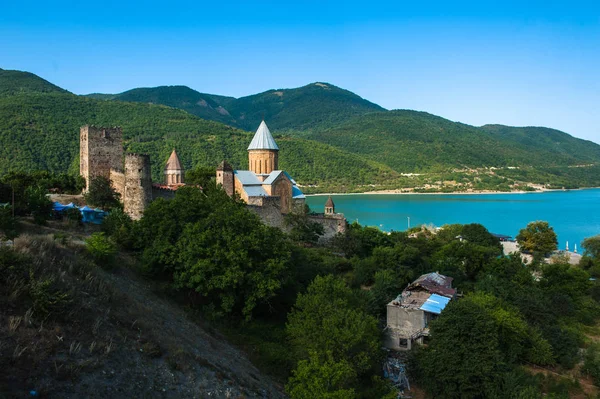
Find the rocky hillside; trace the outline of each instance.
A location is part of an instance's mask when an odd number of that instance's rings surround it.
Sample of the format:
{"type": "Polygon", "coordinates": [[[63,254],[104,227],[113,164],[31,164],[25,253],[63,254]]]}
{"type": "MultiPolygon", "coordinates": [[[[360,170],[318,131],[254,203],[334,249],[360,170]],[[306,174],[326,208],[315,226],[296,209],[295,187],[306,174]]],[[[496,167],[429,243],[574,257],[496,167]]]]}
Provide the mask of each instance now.
{"type": "MultiPolygon", "coordinates": [[[[0,397],[100,398],[113,397],[182,398],[214,397],[283,398],[282,388],[259,372],[241,352],[231,346],[216,333],[207,332],[200,321],[191,318],[177,306],[153,293],[153,286],[136,276],[126,266],[107,272],[96,266],[88,259],[78,237],[58,232],[51,234],[24,235],[16,239],[14,249],[0,248],[0,334],[3,338],[0,347],[0,397]]],[[[131,260],[123,256],[119,265],[132,265],[131,260]]]]}

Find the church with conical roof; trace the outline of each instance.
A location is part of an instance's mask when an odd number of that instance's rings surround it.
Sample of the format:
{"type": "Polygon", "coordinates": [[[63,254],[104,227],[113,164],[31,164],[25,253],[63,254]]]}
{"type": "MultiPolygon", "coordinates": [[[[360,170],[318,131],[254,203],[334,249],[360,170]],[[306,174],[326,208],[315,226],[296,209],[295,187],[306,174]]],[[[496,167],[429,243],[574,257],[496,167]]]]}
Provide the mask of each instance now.
{"type": "Polygon", "coordinates": [[[267,206],[276,206],[283,215],[292,212],[304,212],[305,197],[295,181],[287,172],[279,169],[278,164],[279,149],[266,123],[262,121],[248,147],[248,170],[234,170],[225,160],[217,167],[216,180],[230,196],[237,194],[248,204],[260,207],[267,206]]]}

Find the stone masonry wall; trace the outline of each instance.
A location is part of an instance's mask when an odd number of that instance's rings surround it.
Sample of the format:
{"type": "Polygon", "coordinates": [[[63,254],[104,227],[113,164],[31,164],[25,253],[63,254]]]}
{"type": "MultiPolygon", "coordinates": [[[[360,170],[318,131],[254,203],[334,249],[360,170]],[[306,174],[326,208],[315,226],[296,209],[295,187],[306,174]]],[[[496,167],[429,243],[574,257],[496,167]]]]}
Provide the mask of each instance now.
{"type": "Polygon", "coordinates": [[[257,174],[269,174],[274,170],[278,170],[278,152],[273,150],[249,150],[249,170],[257,174]]]}
{"type": "Polygon", "coordinates": [[[217,169],[216,176],[216,183],[221,184],[223,188],[230,197],[234,196],[235,191],[234,182],[234,176],[233,171],[229,170],[223,171],[217,169]]]}
{"type": "Polygon", "coordinates": [[[120,127],[116,127],[108,128],[85,125],[80,128],[80,173],[86,180],[86,189],[88,189],[91,180],[97,176],[102,176],[110,180],[110,169],[122,170],[123,149],[122,142],[122,132],[120,127]]]}
{"type": "Polygon", "coordinates": [[[137,220],[141,218],[145,209],[152,200],[152,187],[150,163],[150,159],[148,155],[132,154],[127,154],[125,158],[125,191],[123,197],[124,210],[132,219],[137,220]]]}
{"type": "Polygon", "coordinates": [[[166,189],[153,186],[152,189],[152,200],[154,200],[158,198],[171,199],[175,198],[176,192],[175,190],[166,189]]]}
{"type": "Polygon", "coordinates": [[[323,215],[325,214],[309,214],[308,217],[311,221],[316,222],[320,224],[324,227],[324,234],[320,237],[319,241],[325,241],[333,238],[336,234],[340,233],[342,234],[346,232],[347,226],[347,222],[343,215],[344,214],[323,215]]]}
{"type": "Polygon", "coordinates": [[[122,199],[123,199],[125,192],[125,176],[123,172],[115,170],[116,169],[111,169],[110,172],[110,179],[112,187],[120,194],[121,198],[122,199]]]}

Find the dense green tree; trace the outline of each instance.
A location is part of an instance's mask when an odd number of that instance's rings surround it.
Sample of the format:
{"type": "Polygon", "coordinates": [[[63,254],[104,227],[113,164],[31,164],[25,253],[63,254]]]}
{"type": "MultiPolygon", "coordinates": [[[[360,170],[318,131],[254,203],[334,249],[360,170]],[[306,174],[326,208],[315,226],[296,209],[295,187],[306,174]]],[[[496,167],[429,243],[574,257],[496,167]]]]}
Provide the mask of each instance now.
{"type": "Polygon", "coordinates": [[[585,251],[585,255],[595,258],[596,260],[600,260],[600,235],[596,235],[596,236],[585,238],[582,243],[582,247],[583,247],[585,251]]]}
{"type": "Polygon", "coordinates": [[[549,226],[548,222],[542,221],[537,221],[533,222],[530,222],[525,228],[520,230],[516,238],[521,250],[534,253],[534,254],[545,255],[557,249],[558,245],[557,236],[552,227],[549,226]]]}
{"type": "Polygon", "coordinates": [[[357,306],[355,296],[343,281],[330,275],[323,277],[316,277],[305,294],[300,294],[293,309],[288,316],[287,332],[296,351],[301,358],[307,357],[311,351],[320,354],[330,353],[336,362],[347,361],[358,375],[364,374],[373,368],[380,356],[379,330],[376,319],[368,315],[357,306]]]}
{"type": "Polygon", "coordinates": [[[499,332],[495,321],[481,304],[469,297],[462,300],[449,304],[440,317],[430,324],[431,338],[429,347],[424,350],[418,362],[423,384],[428,387],[428,392],[437,398],[484,398],[494,391],[507,367],[500,348],[500,341],[499,332]]]}
{"type": "Polygon", "coordinates": [[[94,207],[98,207],[103,209],[108,210],[121,206],[120,201],[120,195],[112,186],[110,180],[102,176],[96,176],[91,180],[89,190],[84,195],[87,204],[94,207]]]}
{"type": "Polygon", "coordinates": [[[102,230],[113,239],[115,243],[121,247],[127,249],[133,248],[135,240],[133,222],[129,215],[124,212],[121,208],[113,208],[104,219],[102,225],[102,230]]]}
{"type": "Polygon", "coordinates": [[[304,213],[290,213],[285,216],[285,223],[290,229],[289,235],[291,239],[297,242],[309,244],[316,244],[321,236],[324,234],[324,228],[322,224],[311,221],[304,213]]]}
{"type": "Polygon", "coordinates": [[[297,366],[289,380],[286,389],[292,399],[311,399],[315,398],[338,399],[351,399],[356,397],[355,389],[351,388],[356,378],[356,372],[347,360],[336,361],[331,353],[319,354],[315,352],[311,352],[308,359],[299,361],[297,366]]]}
{"type": "Polygon", "coordinates": [[[389,236],[378,229],[373,227],[364,227],[355,222],[348,226],[345,234],[336,236],[334,244],[340,250],[349,258],[356,256],[362,258],[370,256],[375,248],[379,246],[391,246],[391,241],[389,236]]]}
{"type": "Polygon", "coordinates": [[[290,257],[288,246],[280,230],[263,225],[257,216],[233,201],[223,203],[203,219],[195,223],[187,223],[177,243],[177,264],[174,277],[178,287],[190,288],[206,298],[222,313],[240,313],[249,320],[256,305],[267,302],[274,297],[282,285],[290,257]]]}
{"type": "Polygon", "coordinates": [[[472,224],[463,225],[461,233],[462,237],[469,242],[475,244],[482,246],[488,247],[497,248],[498,252],[498,256],[502,254],[502,247],[499,240],[495,237],[481,224],[474,223],[472,224]]]}
{"type": "Polygon", "coordinates": [[[216,167],[201,166],[185,172],[185,183],[189,185],[198,185],[202,187],[206,186],[210,181],[215,179],[216,173],[216,167]]]}
{"type": "Polygon", "coordinates": [[[33,219],[36,224],[45,224],[52,214],[52,203],[46,195],[46,190],[41,187],[37,187],[31,186],[26,189],[25,194],[27,207],[27,211],[33,216],[33,219]]]}
{"type": "Polygon", "coordinates": [[[550,346],[537,331],[532,331],[520,314],[489,294],[472,294],[461,300],[451,303],[437,320],[431,323],[431,341],[429,347],[423,351],[418,362],[420,371],[430,393],[441,398],[478,398],[495,396],[503,382],[502,378],[517,362],[525,360],[543,364],[552,363],[552,354],[550,346]]]}
{"type": "Polygon", "coordinates": [[[484,246],[465,241],[454,240],[442,247],[433,257],[432,262],[439,271],[450,275],[456,278],[458,283],[464,280],[475,281],[479,273],[484,269],[485,265],[493,261],[498,255],[498,250],[496,246],[484,246]]]}
{"type": "Polygon", "coordinates": [[[391,270],[381,270],[376,273],[374,277],[374,284],[368,292],[368,308],[370,313],[378,317],[384,316],[386,312],[386,304],[399,295],[409,282],[409,280],[406,275],[399,276],[397,273],[391,270]]]}

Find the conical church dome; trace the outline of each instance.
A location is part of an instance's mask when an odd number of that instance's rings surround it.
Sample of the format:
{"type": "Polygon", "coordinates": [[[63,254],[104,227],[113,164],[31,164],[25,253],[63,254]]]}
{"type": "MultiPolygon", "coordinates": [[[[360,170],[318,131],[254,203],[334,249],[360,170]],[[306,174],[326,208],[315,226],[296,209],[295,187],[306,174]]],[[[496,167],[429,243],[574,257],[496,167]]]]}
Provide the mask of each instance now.
{"type": "Polygon", "coordinates": [[[279,150],[279,149],[264,120],[263,120],[260,125],[255,134],[247,150],[279,150]]]}

